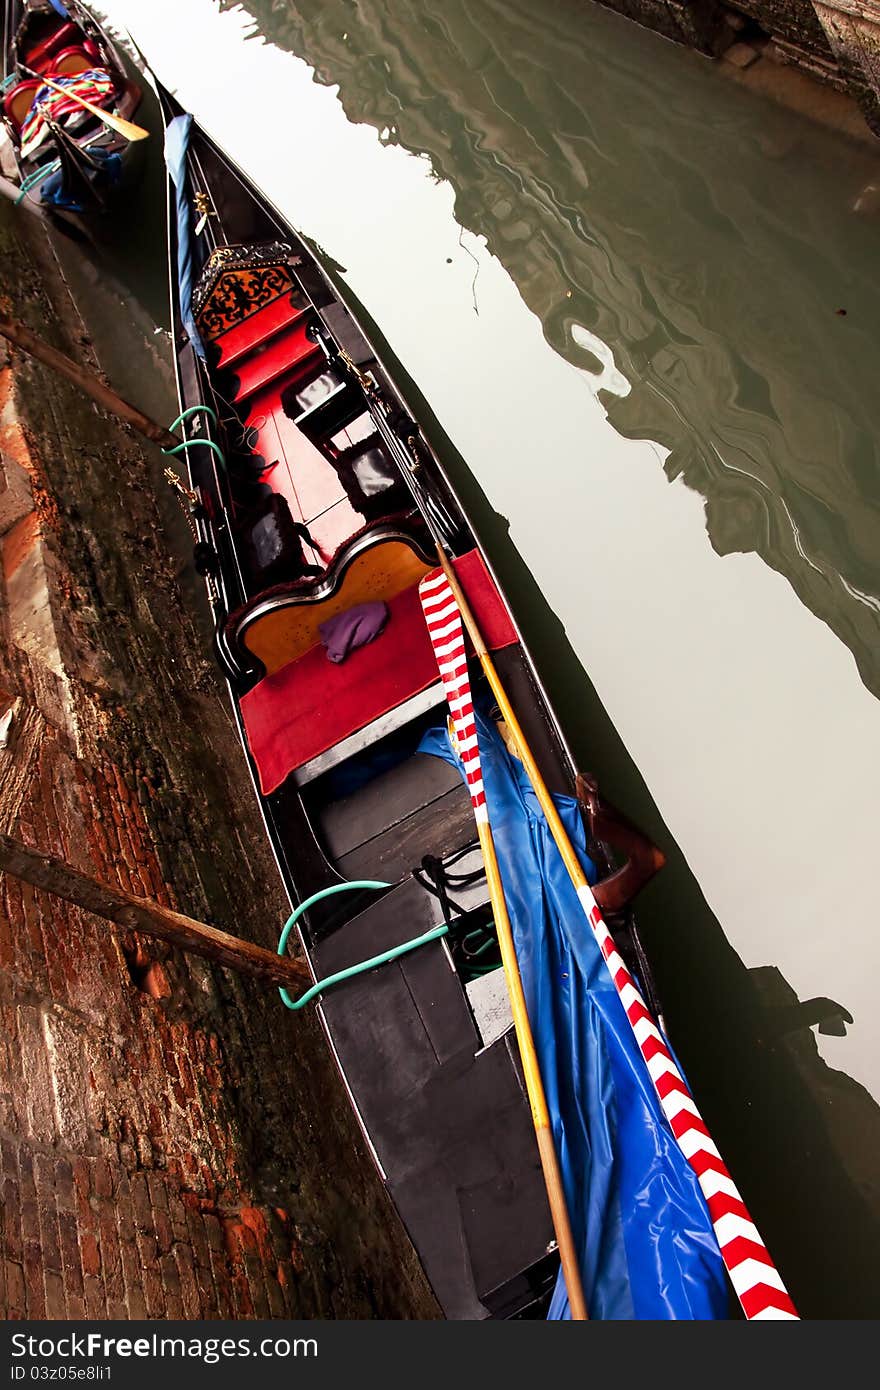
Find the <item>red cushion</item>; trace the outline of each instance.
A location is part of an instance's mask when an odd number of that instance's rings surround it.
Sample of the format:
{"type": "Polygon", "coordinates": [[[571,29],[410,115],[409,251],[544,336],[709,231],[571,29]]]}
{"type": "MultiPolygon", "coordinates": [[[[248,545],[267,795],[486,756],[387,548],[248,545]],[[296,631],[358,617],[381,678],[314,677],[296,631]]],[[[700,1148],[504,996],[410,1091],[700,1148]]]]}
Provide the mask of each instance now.
{"type": "Polygon", "coordinates": [[[43,70],[52,78],[59,76],[74,75],[87,70],[93,66],[93,60],[81,45],[67,47],[55,54],[49,61],[47,68],[43,70]],[[70,64],[70,59],[76,59],[76,66],[71,69],[70,64]]]}
{"type": "MultiPolygon", "coordinates": [[[[268,796],[294,770],[440,679],[415,585],[389,600],[390,620],[380,637],[356,651],[339,665],[331,663],[321,643],[271,676],[266,677],[241,699],[241,709],[249,747],[257,767],[262,793],[268,796]]],[[[495,650],[518,641],[510,617],[476,550],[456,561],[456,569],[488,646],[495,650]]]]}
{"type": "Polygon", "coordinates": [[[77,25],[72,20],[62,24],[52,33],[32,47],[27,53],[24,60],[27,66],[39,71],[44,70],[42,65],[62,48],[70,45],[83,37],[77,25]]]}
{"type": "Polygon", "coordinates": [[[38,80],[28,79],[18,83],[7,92],[3,100],[3,112],[15,127],[16,131],[20,131],[23,122],[29,112],[36,94],[42,84],[38,80]],[[25,107],[22,103],[23,108],[19,117],[14,112],[22,96],[30,97],[25,107]]]}
{"type": "MultiPolygon", "coordinates": [[[[490,650],[498,650],[517,643],[519,639],[509,612],[494,583],[478,550],[475,549],[454,560],[454,569],[475,616],[483,639],[490,650]]],[[[428,576],[432,578],[440,573],[439,567],[428,576]]]]}
{"type": "Polygon", "coordinates": [[[233,398],[237,403],[282,377],[285,385],[301,370],[306,361],[318,360],[321,348],[308,336],[309,321],[305,315],[298,315],[280,332],[258,344],[248,355],[237,362],[234,369],[238,380],[233,398]]]}
{"type": "Polygon", "coordinates": [[[222,370],[232,366],[248,353],[263,345],[303,315],[307,311],[292,304],[290,294],[282,294],[240,322],[232,325],[213,340],[221,355],[218,365],[222,370]]]}

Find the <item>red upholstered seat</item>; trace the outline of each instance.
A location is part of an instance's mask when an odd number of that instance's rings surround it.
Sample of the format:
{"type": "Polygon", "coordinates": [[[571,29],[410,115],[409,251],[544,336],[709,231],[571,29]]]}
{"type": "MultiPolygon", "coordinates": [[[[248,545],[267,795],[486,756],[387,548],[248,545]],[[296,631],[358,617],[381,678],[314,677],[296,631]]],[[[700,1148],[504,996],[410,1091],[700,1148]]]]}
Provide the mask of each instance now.
{"type": "Polygon", "coordinates": [[[291,302],[290,294],[282,294],[255,312],[217,336],[213,341],[220,352],[219,366],[224,369],[232,366],[248,354],[267,343],[271,339],[303,317],[306,311],[291,302]]]}
{"type": "Polygon", "coordinates": [[[64,49],[57,53],[51,60],[48,66],[48,75],[52,77],[76,75],[90,69],[93,65],[94,60],[90,57],[82,46],[73,46],[64,49]]]}
{"type": "Polygon", "coordinates": [[[438,679],[437,668],[420,608],[417,589],[411,588],[389,601],[390,618],[384,632],[375,641],[354,652],[339,666],[330,662],[323,644],[314,645],[304,656],[261,681],[241,702],[248,742],[258,768],[261,789],[265,795],[277,788],[293,769],[300,766],[438,679]]]}
{"type": "MultiPolygon", "coordinates": [[[[380,637],[356,651],[338,666],[330,662],[322,643],[312,647],[302,657],[263,679],[241,700],[241,709],[248,743],[255,762],[264,796],[275,790],[290,773],[440,679],[415,585],[388,600],[390,620],[380,637]]],[[[456,570],[488,644],[494,651],[517,642],[515,628],[477,550],[455,561],[456,570]]]]}
{"type": "Polygon", "coordinates": [[[3,111],[18,133],[22,125],[30,110],[35,96],[41,85],[39,81],[32,79],[27,79],[13,86],[6,94],[3,101],[3,111]]]}
{"type": "Polygon", "coordinates": [[[258,344],[237,362],[235,370],[238,379],[234,395],[235,401],[239,403],[281,377],[287,382],[310,361],[315,362],[321,359],[320,347],[307,335],[308,321],[306,316],[298,316],[278,333],[258,344]]]}
{"type": "Polygon", "coordinates": [[[27,51],[24,60],[28,67],[40,72],[47,71],[53,57],[63,49],[69,47],[82,38],[79,28],[75,23],[69,21],[61,24],[56,30],[27,51]]]}

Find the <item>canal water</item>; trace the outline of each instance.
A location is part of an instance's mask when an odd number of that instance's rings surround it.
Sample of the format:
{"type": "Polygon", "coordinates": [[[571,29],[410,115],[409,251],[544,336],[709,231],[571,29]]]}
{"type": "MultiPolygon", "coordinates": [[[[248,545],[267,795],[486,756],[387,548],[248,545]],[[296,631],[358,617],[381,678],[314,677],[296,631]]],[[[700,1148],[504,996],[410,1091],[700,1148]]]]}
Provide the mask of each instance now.
{"type": "MultiPolygon", "coordinates": [[[[807,1316],[876,1316],[880,1221],[880,1011],[877,1007],[876,790],[880,759],[880,352],[877,345],[880,149],[849,141],[725,80],[710,64],[580,0],[271,0],[103,0],[112,22],[127,27],[161,78],[297,227],[317,243],[366,314],[457,481],[508,590],[579,759],[669,853],[669,867],[646,893],[639,914],[677,1045],[706,1116],[803,1311],[807,1316]]],[[[153,316],[162,248],[142,249],[121,270],[139,315],[153,316]]],[[[145,184],[146,220],[164,196],[158,174],[145,184]]]]}

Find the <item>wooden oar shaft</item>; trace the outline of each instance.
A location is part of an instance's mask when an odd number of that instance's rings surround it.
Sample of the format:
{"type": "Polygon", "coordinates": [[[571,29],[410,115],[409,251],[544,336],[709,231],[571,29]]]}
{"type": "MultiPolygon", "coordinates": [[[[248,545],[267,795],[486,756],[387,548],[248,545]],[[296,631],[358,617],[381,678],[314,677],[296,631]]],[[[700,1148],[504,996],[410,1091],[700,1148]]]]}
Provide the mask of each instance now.
{"type": "Polygon", "coordinates": [[[120,927],[154,937],[223,965],[278,985],[311,986],[312,979],[307,966],[166,908],[152,900],[138,897],[84,875],[56,857],[30,847],[5,834],[0,834],[0,869],[42,890],[53,894],[120,927]]]}
{"type": "Polygon", "coordinates": [[[452,730],[461,741],[459,751],[473,803],[477,829],[536,1138],[572,1319],[588,1320],[588,1312],[540,1067],[534,1042],[496,850],[484,786],[469,683],[461,621],[443,627],[451,612],[446,606],[450,590],[481,657],[489,655],[447,557],[438,542],[437,551],[449,588],[437,580],[423,581],[420,590],[425,617],[450,706],[452,730]],[[433,611],[438,605],[443,609],[440,615],[433,611]],[[466,712],[455,714],[464,705],[466,712]]]}
{"type": "Polygon", "coordinates": [[[515,1028],[520,1049],[527,1090],[535,1126],[548,1127],[550,1120],[527,1009],[523,986],[515,950],[511,926],[491,828],[489,822],[479,822],[477,826],[480,845],[507,984],[515,1028]]]}
{"type": "Polygon", "coordinates": [[[517,1039],[551,1215],[573,1320],[588,1320],[588,1313],[548,1109],[517,959],[511,926],[490,823],[478,820],[477,828],[517,1039]]]}
{"type": "Polygon", "coordinates": [[[438,547],[440,562],[502,714],[517,744],[517,750],[541,806],[627,1016],[643,1060],[654,1083],[660,1107],[680,1149],[693,1170],[706,1200],[722,1259],[747,1318],[798,1319],[797,1311],[718,1151],[659,1028],[653,1023],[637,986],[615,948],[585,874],[501,682],[474,617],[445,553],[438,547]],[[723,1190],[730,1205],[714,1210],[710,1200],[723,1190]]]}
{"type": "Polygon", "coordinates": [[[149,131],[95,104],[66,87],[22,65],[22,70],[39,79],[42,84],[80,105],[103,123],[130,141],[138,141],[149,137],[149,131]]]}
{"type": "Polygon", "coordinates": [[[588,881],[571,843],[552,797],[529,746],[527,739],[504,688],[475,618],[452,566],[442,548],[438,546],[437,551],[442,566],[462,615],[463,620],[500,710],[517,746],[517,751],[536,794],[566,868],[577,889],[587,885],[588,881]]]}
{"type": "Polygon", "coordinates": [[[104,409],[120,418],[150,440],[167,449],[180,445],[180,439],[159,425],[104,384],[93,374],[47,343],[18,320],[0,313],[0,335],[76,385],[104,409]]]}
{"type": "Polygon", "coordinates": [[[0,195],[8,199],[15,205],[20,207],[44,220],[46,219],[46,209],[42,204],[30,198],[23,196],[21,186],[0,175],[0,195]]]}

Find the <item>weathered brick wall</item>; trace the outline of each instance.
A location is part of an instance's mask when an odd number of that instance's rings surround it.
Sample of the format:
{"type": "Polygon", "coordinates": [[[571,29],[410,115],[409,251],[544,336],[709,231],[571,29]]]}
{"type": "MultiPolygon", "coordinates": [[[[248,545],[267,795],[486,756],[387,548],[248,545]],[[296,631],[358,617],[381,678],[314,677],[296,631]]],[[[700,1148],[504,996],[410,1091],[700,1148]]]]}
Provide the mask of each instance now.
{"type": "Polygon", "coordinates": [[[880,0],[814,0],[813,7],[838,66],[860,106],[870,128],[880,136],[880,0]]]}
{"type": "Polygon", "coordinates": [[[832,54],[823,30],[810,0],[729,0],[728,9],[746,15],[755,21],[768,33],[820,59],[831,61],[832,54]]]}
{"type": "Polygon", "coordinates": [[[736,25],[746,19],[756,26],[746,37],[760,42],[766,55],[777,62],[794,65],[811,76],[849,94],[856,100],[870,129],[880,135],[880,0],[723,0],[623,0],[597,0],[604,6],[708,56],[718,57],[740,40],[736,25]]]}
{"type": "MultiPolygon", "coordinates": [[[[117,938],[97,922],[6,876],[3,882],[0,955],[3,977],[2,1153],[7,1305],[11,1315],[37,1317],[281,1316],[295,1308],[304,1255],[295,1224],[286,1211],[259,1204],[242,1169],[235,1110],[227,1098],[244,1065],[267,1066],[266,1056],[231,1054],[219,1013],[208,1028],[188,996],[201,984],[172,960],[157,959],[152,943],[117,938]]],[[[52,727],[43,723],[26,749],[14,738],[7,755],[28,756],[30,777],[26,800],[10,828],[15,834],[104,879],[171,905],[143,807],[112,764],[84,766],[52,727]]]]}
{"type": "MultiPolygon", "coordinates": [[[[437,1314],[417,1261],[372,1169],[316,1022],[284,1011],[271,989],[132,935],[116,934],[95,918],[5,876],[0,884],[0,1156],[3,1160],[0,1307],[8,1317],[417,1317],[437,1314]]],[[[180,596],[167,519],[155,501],[162,459],[146,459],[133,439],[34,363],[0,353],[0,829],[58,854],[87,873],[274,947],[286,910],[222,690],[180,596]]],[[[0,293],[30,324],[68,351],[83,352],[82,332],[41,231],[12,221],[0,208],[0,293]]]]}
{"type": "Polygon", "coordinates": [[[722,25],[723,6],[716,0],[699,0],[698,4],[690,0],[598,0],[601,4],[659,33],[670,40],[692,47],[707,55],[715,54],[722,25]]]}

